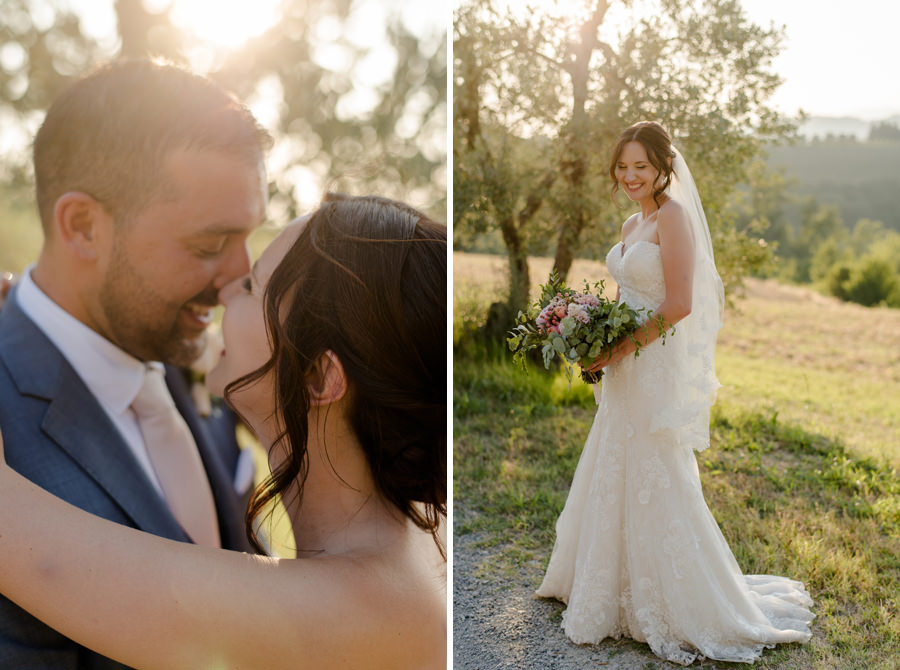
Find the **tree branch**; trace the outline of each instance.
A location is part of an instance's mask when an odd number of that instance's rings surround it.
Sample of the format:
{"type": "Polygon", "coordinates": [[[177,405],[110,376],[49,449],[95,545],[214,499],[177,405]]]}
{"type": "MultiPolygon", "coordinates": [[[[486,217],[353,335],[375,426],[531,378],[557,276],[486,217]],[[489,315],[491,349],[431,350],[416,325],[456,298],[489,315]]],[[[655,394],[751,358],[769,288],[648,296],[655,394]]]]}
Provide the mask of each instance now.
{"type": "Polygon", "coordinates": [[[529,221],[535,215],[542,205],[547,191],[554,183],[558,175],[558,170],[551,168],[545,175],[535,188],[531,192],[526,199],[526,203],[520,211],[518,215],[519,227],[521,229],[523,225],[529,221]]]}

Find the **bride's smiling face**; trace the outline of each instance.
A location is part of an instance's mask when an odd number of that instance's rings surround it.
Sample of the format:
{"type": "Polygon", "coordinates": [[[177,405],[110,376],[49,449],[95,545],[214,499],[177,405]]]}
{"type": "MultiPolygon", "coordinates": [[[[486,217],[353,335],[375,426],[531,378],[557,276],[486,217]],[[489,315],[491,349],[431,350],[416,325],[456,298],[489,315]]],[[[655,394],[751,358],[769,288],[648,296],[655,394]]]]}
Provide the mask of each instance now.
{"type": "Polygon", "coordinates": [[[625,144],[616,162],[615,173],[619,186],[633,202],[641,202],[653,197],[654,187],[661,173],[650,162],[644,146],[639,141],[632,141],[625,144]]]}
{"type": "MultiPolygon", "coordinates": [[[[260,256],[249,274],[226,285],[219,293],[219,298],[225,307],[222,325],[224,348],[220,360],[207,376],[206,385],[212,393],[223,397],[227,384],[258,369],[270,359],[272,349],[266,330],[263,296],[270,277],[299,236],[305,224],[305,219],[289,225],[273,240],[260,256]]],[[[272,386],[271,373],[262,378],[233,392],[229,399],[248,420],[255,418],[268,418],[274,411],[274,392],[272,386]]]]}

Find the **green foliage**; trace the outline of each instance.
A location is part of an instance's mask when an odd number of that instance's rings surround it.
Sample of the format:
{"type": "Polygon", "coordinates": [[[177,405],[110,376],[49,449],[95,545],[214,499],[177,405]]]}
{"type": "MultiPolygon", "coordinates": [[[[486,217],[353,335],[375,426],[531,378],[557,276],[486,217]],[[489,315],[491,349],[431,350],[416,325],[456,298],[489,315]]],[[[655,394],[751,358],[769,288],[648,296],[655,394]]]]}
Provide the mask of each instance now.
{"type": "Polygon", "coordinates": [[[880,222],[864,219],[859,221],[850,236],[841,228],[820,242],[813,255],[809,267],[809,277],[818,283],[829,293],[843,300],[855,302],[866,306],[885,305],[892,307],[900,307],[900,233],[885,229],[880,222]]]}
{"type": "MultiPolygon", "coordinates": [[[[898,274],[896,264],[891,263],[887,260],[871,254],[860,259],[852,266],[846,274],[846,278],[840,285],[838,297],[867,306],[883,304],[893,307],[900,307],[900,278],[898,274]]],[[[837,266],[842,271],[844,266],[837,266]]],[[[841,272],[841,277],[846,273],[841,272]]]]}

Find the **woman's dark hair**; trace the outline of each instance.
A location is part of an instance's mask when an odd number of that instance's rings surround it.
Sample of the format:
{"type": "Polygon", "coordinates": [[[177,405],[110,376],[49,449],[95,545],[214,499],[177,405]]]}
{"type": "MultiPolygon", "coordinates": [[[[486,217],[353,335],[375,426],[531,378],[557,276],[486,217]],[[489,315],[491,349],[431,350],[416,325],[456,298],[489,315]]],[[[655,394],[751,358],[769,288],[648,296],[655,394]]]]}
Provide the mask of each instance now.
{"type": "Polygon", "coordinates": [[[627,143],[634,141],[639,142],[645,150],[651,165],[659,171],[661,177],[654,186],[653,197],[656,204],[660,205],[658,198],[670,184],[673,173],[671,160],[674,156],[671,138],[667,132],[659,123],[650,121],[641,121],[627,128],[620,136],[613,150],[609,168],[609,174],[613,182],[611,197],[614,197],[619,187],[615,172],[617,163],[627,143]]]}
{"type": "Polygon", "coordinates": [[[259,369],[228,385],[225,396],[271,372],[274,378],[277,407],[284,430],[274,447],[285,449],[286,458],[252,496],[245,523],[249,539],[258,551],[263,551],[253,524],[270,502],[297,483],[300,496],[308,469],[307,436],[310,402],[307,377],[313,365],[329,349],[339,358],[348,381],[349,416],[380,494],[420,528],[431,533],[443,553],[437,534],[441,518],[446,516],[447,326],[446,300],[447,284],[446,227],[401,203],[378,197],[329,197],[315,213],[270,278],[264,298],[267,327],[274,350],[269,361],[259,369]]]}

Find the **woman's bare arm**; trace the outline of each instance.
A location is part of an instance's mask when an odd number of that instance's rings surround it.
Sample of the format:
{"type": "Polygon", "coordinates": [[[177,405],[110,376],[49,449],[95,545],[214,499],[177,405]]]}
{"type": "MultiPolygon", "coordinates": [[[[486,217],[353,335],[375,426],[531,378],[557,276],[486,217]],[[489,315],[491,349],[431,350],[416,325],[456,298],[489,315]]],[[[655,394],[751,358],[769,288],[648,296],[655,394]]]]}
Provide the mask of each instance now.
{"type": "MultiPolygon", "coordinates": [[[[63,502],[14,472],[2,460],[2,439],[0,435],[0,592],[63,634],[104,655],[138,668],[265,668],[390,667],[391,649],[396,653],[398,628],[423,632],[414,607],[407,611],[391,608],[384,591],[397,589],[392,571],[360,567],[360,561],[344,558],[285,560],[244,554],[170,541],[98,518],[63,502]]],[[[404,664],[394,657],[395,668],[404,664]]]]}

